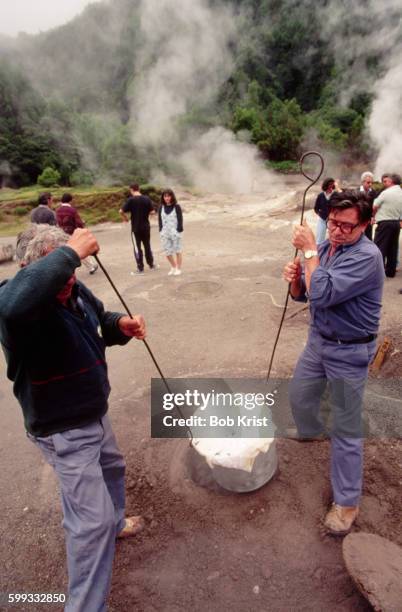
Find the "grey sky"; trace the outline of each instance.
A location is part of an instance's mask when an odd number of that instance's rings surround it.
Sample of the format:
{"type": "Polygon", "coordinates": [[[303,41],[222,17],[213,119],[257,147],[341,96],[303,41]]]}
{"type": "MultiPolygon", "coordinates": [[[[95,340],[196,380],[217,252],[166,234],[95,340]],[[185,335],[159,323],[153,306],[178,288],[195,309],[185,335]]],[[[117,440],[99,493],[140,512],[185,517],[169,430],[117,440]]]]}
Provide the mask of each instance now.
{"type": "Polygon", "coordinates": [[[40,31],[45,31],[49,29],[65,23],[82,11],[84,7],[95,0],[0,0],[0,33],[14,36],[19,32],[36,33],[40,31]]]}

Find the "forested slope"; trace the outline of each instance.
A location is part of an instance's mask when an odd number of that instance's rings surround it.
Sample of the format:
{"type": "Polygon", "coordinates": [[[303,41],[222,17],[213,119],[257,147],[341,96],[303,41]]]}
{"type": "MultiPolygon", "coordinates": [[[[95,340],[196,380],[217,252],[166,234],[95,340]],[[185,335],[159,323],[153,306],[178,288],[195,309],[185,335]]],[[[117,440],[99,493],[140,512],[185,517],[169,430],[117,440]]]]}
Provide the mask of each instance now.
{"type": "MultiPolygon", "coordinates": [[[[141,122],[144,86],[151,89],[151,80],[144,80],[159,60],[158,51],[186,36],[186,22],[162,24],[157,12],[146,15],[152,26],[144,31],[144,3],[136,0],[116,0],[111,3],[95,3],[65,26],[35,36],[21,35],[15,40],[0,39],[0,179],[2,184],[21,186],[35,183],[45,167],[53,167],[59,174],[58,182],[63,185],[88,184],[98,180],[112,185],[125,183],[135,176],[141,181],[147,181],[156,167],[165,173],[180,175],[180,165],[164,154],[169,144],[179,153],[179,143],[194,138],[208,129],[221,126],[257,146],[262,158],[277,161],[297,158],[303,139],[314,140],[338,151],[366,158],[373,154],[364,125],[369,115],[377,81],[386,70],[389,45],[400,44],[401,34],[397,27],[398,3],[392,1],[387,11],[378,11],[378,5],[369,0],[350,3],[343,0],[247,0],[195,1],[192,5],[194,25],[193,45],[181,55],[183,62],[202,56],[205,38],[197,39],[197,29],[208,28],[212,40],[219,39],[225,61],[208,68],[194,59],[195,83],[199,84],[200,95],[187,95],[177,67],[167,64],[160,80],[161,99],[155,109],[170,104],[176,88],[180,101],[169,119],[175,138],[162,134],[151,142],[137,136],[141,122]],[[379,29],[393,34],[380,44],[372,33],[379,29]],[[166,97],[164,85],[171,83],[171,87],[166,97]],[[204,15],[212,16],[212,21],[205,22],[204,15]],[[150,48],[148,40],[157,39],[150,48]]],[[[158,83],[153,98],[158,98],[158,83]]],[[[171,0],[173,6],[183,1],[171,0]]]]}

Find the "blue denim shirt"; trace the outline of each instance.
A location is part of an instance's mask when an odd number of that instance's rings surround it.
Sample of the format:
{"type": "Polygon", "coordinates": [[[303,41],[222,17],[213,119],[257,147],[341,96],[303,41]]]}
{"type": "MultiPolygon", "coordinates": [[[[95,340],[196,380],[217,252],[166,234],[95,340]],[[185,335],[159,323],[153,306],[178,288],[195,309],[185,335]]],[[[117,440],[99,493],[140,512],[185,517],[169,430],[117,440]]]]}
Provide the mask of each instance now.
{"type": "Polygon", "coordinates": [[[382,256],[377,246],[363,234],[358,241],[350,245],[339,246],[332,257],[328,257],[331,246],[328,240],[318,246],[320,264],[313,273],[311,277],[310,291],[307,292],[303,273],[303,291],[296,301],[310,301],[311,326],[324,335],[335,339],[346,340],[355,339],[377,333],[379,325],[382,295],[385,274],[382,256]]]}

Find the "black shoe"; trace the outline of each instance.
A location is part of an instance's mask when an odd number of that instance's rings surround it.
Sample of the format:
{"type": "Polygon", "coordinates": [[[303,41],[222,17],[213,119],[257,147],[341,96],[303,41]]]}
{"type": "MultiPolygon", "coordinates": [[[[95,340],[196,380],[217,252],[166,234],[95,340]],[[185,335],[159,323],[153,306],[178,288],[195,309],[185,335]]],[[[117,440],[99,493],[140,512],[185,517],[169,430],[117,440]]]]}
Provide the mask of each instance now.
{"type": "Polygon", "coordinates": [[[96,264],[89,272],[89,274],[93,275],[97,270],[98,269],[98,265],[96,264]]]}
{"type": "Polygon", "coordinates": [[[399,294],[402,294],[402,289],[400,289],[399,292],[399,294]]]}

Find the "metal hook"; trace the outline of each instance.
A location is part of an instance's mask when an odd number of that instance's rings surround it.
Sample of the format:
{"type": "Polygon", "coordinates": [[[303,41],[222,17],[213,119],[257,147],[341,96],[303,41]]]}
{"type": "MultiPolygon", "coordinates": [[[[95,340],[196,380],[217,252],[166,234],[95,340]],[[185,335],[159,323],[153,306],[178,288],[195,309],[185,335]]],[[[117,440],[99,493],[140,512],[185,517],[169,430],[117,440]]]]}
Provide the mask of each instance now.
{"type": "MultiPolygon", "coordinates": [[[[313,151],[308,151],[302,155],[299,164],[301,174],[311,182],[305,190],[303,196],[300,224],[301,226],[303,224],[307,193],[312,186],[317,183],[322,175],[324,168],[324,159],[320,153],[313,151]],[[310,177],[304,169],[303,165],[305,161],[309,156],[313,156],[318,157],[321,163],[319,172],[316,178],[310,177]]],[[[290,282],[288,286],[286,298],[277,334],[274,344],[268,368],[266,379],[267,384],[270,376],[276,350],[286,313],[290,295],[290,282]]],[[[296,248],[294,258],[296,258],[298,251],[296,248]]]]}
{"type": "Polygon", "coordinates": [[[324,160],[321,154],[314,151],[310,151],[303,154],[299,162],[300,172],[306,179],[310,181],[310,185],[305,189],[303,196],[301,218],[300,224],[302,224],[304,219],[304,215],[306,200],[306,195],[310,188],[318,182],[323,173],[324,167],[324,160]],[[314,178],[310,177],[304,169],[303,165],[306,159],[311,156],[319,157],[320,163],[320,169],[318,175],[314,178]]]}

